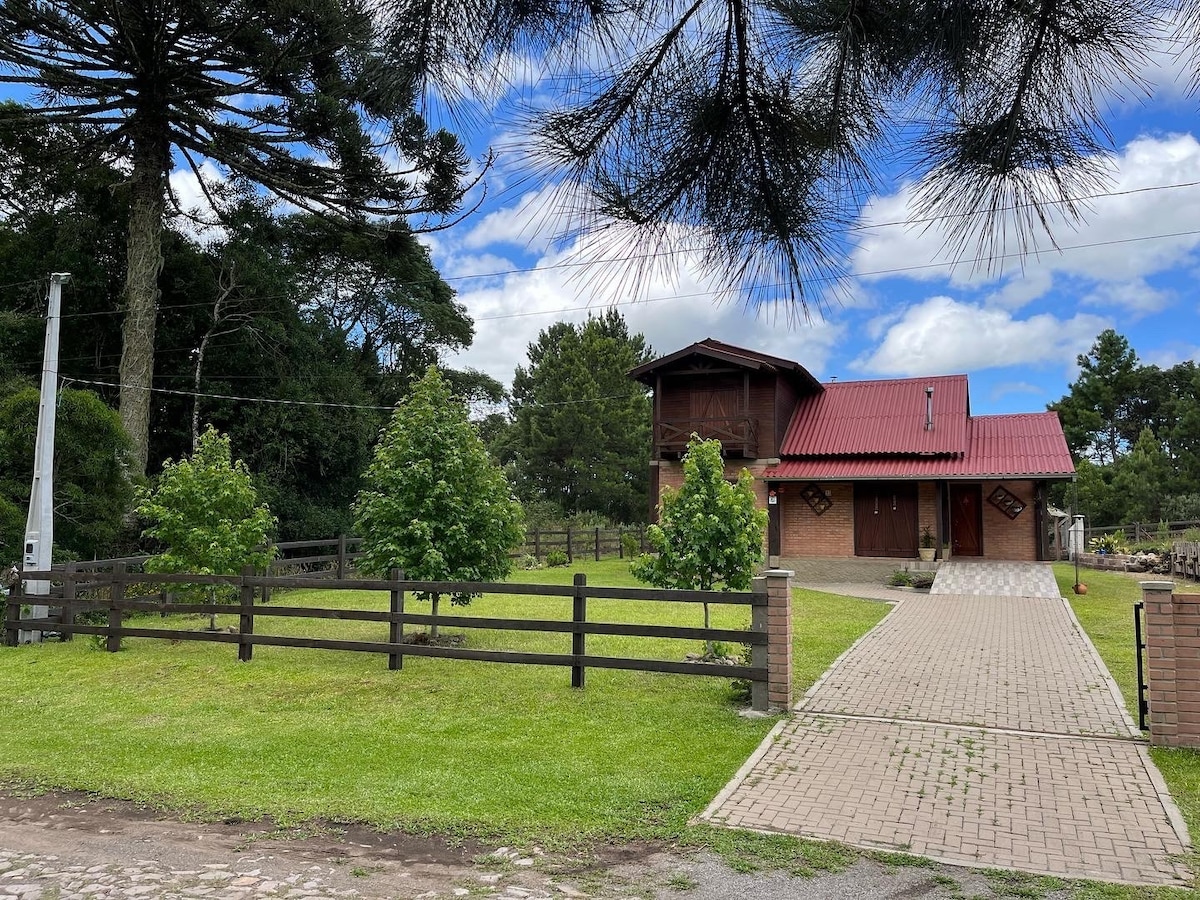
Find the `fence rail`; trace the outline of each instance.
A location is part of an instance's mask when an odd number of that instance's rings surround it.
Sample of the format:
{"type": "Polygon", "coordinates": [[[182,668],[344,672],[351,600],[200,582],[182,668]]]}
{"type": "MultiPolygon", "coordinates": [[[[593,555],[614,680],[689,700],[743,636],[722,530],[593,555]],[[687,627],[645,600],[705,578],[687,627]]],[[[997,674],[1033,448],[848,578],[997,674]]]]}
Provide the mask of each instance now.
{"type": "MultiPolygon", "coordinates": [[[[590,558],[598,561],[607,556],[626,557],[625,537],[636,539],[639,553],[648,551],[645,526],[633,528],[531,529],[527,531],[524,544],[510,556],[515,559],[528,555],[544,560],[549,553],[557,551],[565,554],[569,564],[579,558],[590,558]]],[[[302,574],[314,577],[342,579],[355,569],[362,556],[360,538],[343,536],[327,539],[279,542],[274,545],[279,555],[270,563],[270,571],[275,573],[302,574]]],[[[132,556],[76,562],[72,564],[76,572],[96,572],[111,571],[116,565],[124,565],[128,571],[141,571],[149,555],[132,556]]]]}
{"type": "MultiPolygon", "coordinates": [[[[51,582],[51,595],[21,595],[19,586],[5,604],[4,645],[16,646],[22,631],[58,632],[65,640],[78,633],[104,637],[106,650],[117,651],[125,637],[214,642],[237,645],[239,661],[251,662],[255,645],[386,654],[390,670],[402,669],[404,656],[412,656],[570,667],[572,686],[582,688],[588,667],[745,679],[756,685],[767,683],[768,599],[766,579],[757,579],[751,592],[677,591],[588,585],[584,575],[577,574],[572,585],[412,581],[396,570],[386,579],[264,575],[248,570],[237,576],[137,573],[118,561],[107,571],[68,569],[22,573],[24,581],[51,582]],[[597,621],[587,619],[588,599],[735,604],[751,607],[750,630],[597,621]],[[571,600],[571,620],[523,619],[414,613],[405,610],[405,597],[412,592],[440,594],[457,592],[537,595],[571,600]],[[586,648],[587,635],[595,635],[739,642],[751,646],[751,665],[725,665],[702,662],[590,655],[586,648]],[[404,628],[409,625],[570,634],[571,653],[526,652],[404,643],[404,628]],[[255,634],[256,621],[263,618],[336,619],[387,624],[386,640],[359,640],[255,634]],[[389,610],[347,609],[269,605],[272,589],[381,591],[389,594],[389,610]],[[189,614],[224,613],[240,616],[237,633],[144,627],[125,621],[130,613],[189,614]],[[153,588],[182,584],[231,587],[238,591],[237,604],[187,603],[128,595],[131,587],[153,588]],[[51,605],[59,612],[46,619],[21,619],[21,606],[28,600],[51,605]],[[83,624],[75,619],[84,610],[107,613],[106,624],[83,624]],[[78,597],[85,585],[88,590],[106,590],[108,598],[92,601],[78,597]]],[[[766,708],[766,691],[753,690],[756,707],[766,708]]]]}
{"type": "Polygon", "coordinates": [[[1131,543],[1153,542],[1159,539],[1160,524],[1164,525],[1170,539],[1177,539],[1190,529],[1200,528],[1200,520],[1181,521],[1161,523],[1133,523],[1118,525],[1085,528],[1085,541],[1089,543],[1091,539],[1102,535],[1119,534],[1131,543]]]}
{"type": "Polygon", "coordinates": [[[1200,580],[1200,542],[1192,542],[1178,541],[1173,544],[1171,555],[1171,570],[1173,575],[1186,579],[1195,581],[1200,580]]]}

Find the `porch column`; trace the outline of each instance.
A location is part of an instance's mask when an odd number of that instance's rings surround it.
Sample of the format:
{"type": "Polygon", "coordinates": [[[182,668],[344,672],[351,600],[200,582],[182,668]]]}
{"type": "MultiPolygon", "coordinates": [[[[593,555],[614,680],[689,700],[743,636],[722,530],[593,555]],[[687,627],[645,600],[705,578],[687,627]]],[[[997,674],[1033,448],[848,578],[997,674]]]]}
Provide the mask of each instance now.
{"type": "Polygon", "coordinates": [[[782,503],[779,490],[780,482],[767,481],[766,484],[767,490],[768,534],[767,539],[768,565],[773,568],[778,566],[781,553],[781,515],[780,511],[782,503]]]}

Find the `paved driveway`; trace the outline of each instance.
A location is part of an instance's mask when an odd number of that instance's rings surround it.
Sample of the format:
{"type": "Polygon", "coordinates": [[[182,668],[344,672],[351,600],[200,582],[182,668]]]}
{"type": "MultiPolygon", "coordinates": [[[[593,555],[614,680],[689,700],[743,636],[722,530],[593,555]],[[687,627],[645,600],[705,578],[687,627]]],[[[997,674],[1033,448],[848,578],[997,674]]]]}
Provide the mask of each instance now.
{"type": "Polygon", "coordinates": [[[1143,884],[1179,884],[1190,876],[1176,858],[1185,851],[1186,830],[1103,665],[1063,599],[1047,597],[1046,566],[1026,565],[1024,574],[1005,563],[988,578],[987,563],[943,565],[937,582],[980,592],[907,595],[887,617],[831,668],[702,816],[716,823],[839,840],[859,846],[908,851],[950,862],[1143,884]]]}

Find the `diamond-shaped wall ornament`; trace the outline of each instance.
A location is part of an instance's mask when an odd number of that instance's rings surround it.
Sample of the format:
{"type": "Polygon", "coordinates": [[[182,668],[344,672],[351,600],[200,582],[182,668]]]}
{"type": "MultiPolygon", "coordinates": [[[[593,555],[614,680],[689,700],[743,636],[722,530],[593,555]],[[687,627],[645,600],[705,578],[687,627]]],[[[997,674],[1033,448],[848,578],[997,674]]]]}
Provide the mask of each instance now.
{"type": "Polygon", "coordinates": [[[799,494],[808,504],[813,510],[818,517],[833,506],[833,500],[815,483],[810,482],[801,489],[799,494]]]}
{"type": "Polygon", "coordinates": [[[1026,503],[1013,495],[1001,486],[997,486],[988,498],[989,502],[999,509],[1010,519],[1016,519],[1026,507],[1026,503]]]}

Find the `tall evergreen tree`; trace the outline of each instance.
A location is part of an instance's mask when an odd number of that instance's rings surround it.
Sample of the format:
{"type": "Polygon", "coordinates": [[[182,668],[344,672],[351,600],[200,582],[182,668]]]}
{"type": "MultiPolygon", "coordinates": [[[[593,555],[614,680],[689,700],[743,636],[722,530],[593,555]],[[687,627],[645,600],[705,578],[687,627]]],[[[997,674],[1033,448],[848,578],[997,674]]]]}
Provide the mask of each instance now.
{"type": "Polygon", "coordinates": [[[529,367],[518,367],[514,376],[511,407],[513,422],[502,456],[513,463],[523,499],[550,501],[565,513],[596,512],[616,522],[639,522],[645,518],[650,447],[651,407],[645,388],[628,378],[626,372],[653,357],[642,334],[631,334],[621,314],[612,308],[601,316],[591,316],[582,325],[560,322],[543,331],[528,349],[529,367]]]}
{"type": "Polygon", "coordinates": [[[98,158],[124,161],[129,173],[126,185],[129,216],[124,292],[124,342],[120,370],[122,420],[133,441],[133,465],[140,472],[146,467],[159,274],[162,266],[162,232],[169,191],[167,176],[178,162],[205,182],[208,163],[303,208],[334,216],[441,216],[457,208],[466,159],[456,138],[445,132],[431,133],[414,110],[415,88],[407,69],[380,64],[376,16],[367,0],[284,0],[267,4],[238,0],[11,0],[0,4],[0,81],[35,90],[38,105],[19,117],[0,120],[4,125],[42,123],[88,127],[86,146],[98,158]],[[396,159],[412,162],[406,171],[396,159]]]}

